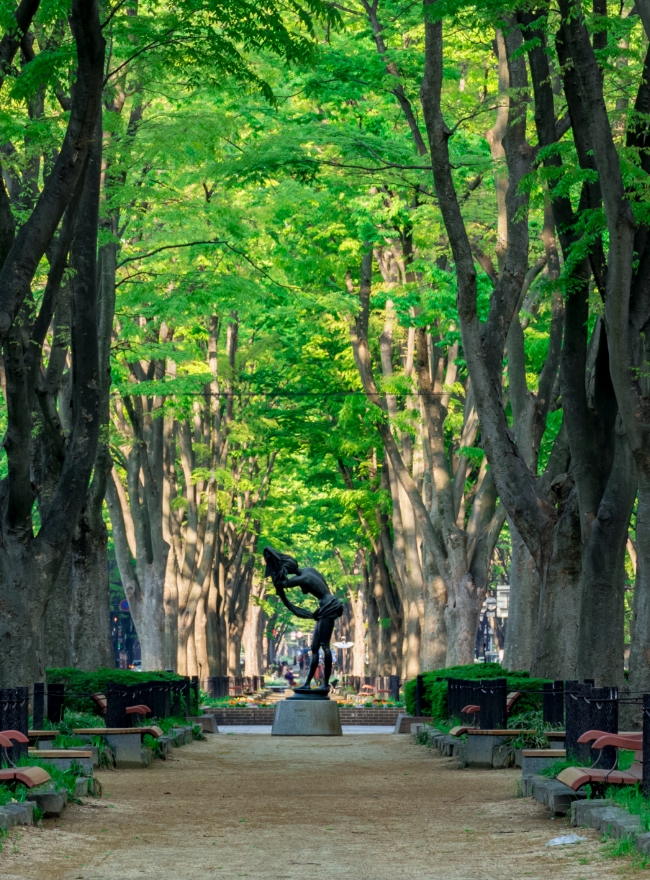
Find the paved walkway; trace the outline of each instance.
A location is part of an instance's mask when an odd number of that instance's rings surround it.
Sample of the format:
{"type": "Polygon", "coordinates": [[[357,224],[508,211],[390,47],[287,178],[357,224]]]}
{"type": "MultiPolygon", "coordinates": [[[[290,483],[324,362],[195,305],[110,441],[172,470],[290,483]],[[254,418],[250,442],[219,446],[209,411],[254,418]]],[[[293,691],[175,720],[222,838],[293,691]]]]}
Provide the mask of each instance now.
{"type": "MultiPolygon", "coordinates": [[[[346,725],[342,725],[342,729],[343,735],[358,735],[393,734],[395,726],[346,725]]],[[[224,725],[220,727],[220,732],[224,734],[271,734],[272,729],[272,725],[224,725]]]]}
{"type": "Polygon", "coordinates": [[[105,797],[67,808],[62,821],[47,821],[43,829],[20,829],[17,839],[5,840],[0,859],[1,880],[207,880],[246,877],[262,880],[582,880],[638,877],[625,860],[604,859],[597,833],[584,830],[587,842],[578,846],[547,848],[548,840],[568,830],[565,820],[550,821],[546,810],[534,802],[516,798],[519,771],[457,771],[455,763],[414,744],[410,736],[360,735],[336,738],[286,738],[220,734],[173,752],[171,759],[144,770],[101,773],[105,797]]]}

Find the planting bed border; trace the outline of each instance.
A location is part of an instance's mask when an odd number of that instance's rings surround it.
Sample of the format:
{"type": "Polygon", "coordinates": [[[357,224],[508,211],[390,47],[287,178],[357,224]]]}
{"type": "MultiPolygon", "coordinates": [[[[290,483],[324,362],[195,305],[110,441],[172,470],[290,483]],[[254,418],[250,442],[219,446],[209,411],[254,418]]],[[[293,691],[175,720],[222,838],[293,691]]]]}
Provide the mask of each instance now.
{"type": "MultiPolygon", "coordinates": [[[[226,727],[232,725],[262,725],[269,726],[273,724],[275,707],[261,707],[257,708],[239,707],[204,707],[204,714],[214,715],[218,727],[226,727]]],[[[370,726],[395,726],[399,714],[404,714],[404,709],[400,707],[372,708],[368,707],[340,707],[341,725],[370,726]]]]}
{"type": "Polygon", "coordinates": [[[589,799],[584,792],[575,792],[558,780],[535,776],[522,778],[522,796],[530,796],[548,807],[554,815],[565,815],[570,812],[572,826],[590,828],[609,835],[615,839],[629,839],[633,840],[637,850],[646,855],[650,854],[650,832],[641,832],[640,816],[632,814],[618,805],[613,800],[601,798],[589,799]]]}

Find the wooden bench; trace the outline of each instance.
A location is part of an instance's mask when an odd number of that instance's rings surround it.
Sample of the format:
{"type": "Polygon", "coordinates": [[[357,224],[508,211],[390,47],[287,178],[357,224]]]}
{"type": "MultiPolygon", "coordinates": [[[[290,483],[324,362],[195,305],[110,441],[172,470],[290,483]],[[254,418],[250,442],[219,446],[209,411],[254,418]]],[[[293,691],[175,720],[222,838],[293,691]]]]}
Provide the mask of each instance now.
{"type": "Polygon", "coordinates": [[[0,745],[4,748],[13,748],[14,741],[15,743],[25,744],[29,742],[28,738],[22,732],[12,729],[0,731],[0,745]]]}
{"type": "Polygon", "coordinates": [[[0,782],[4,783],[19,782],[31,788],[41,785],[51,780],[50,774],[44,768],[33,766],[35,767],[22,767],[0,770],[0,782]]]}
{"type": "MultiPolygon", "coordinates": [[[[522,692],[512,692],[507,695],[506,709],[507,715],[510,715],[512,709],[516,703],[522,696],[522,692]]],[[[475,715],[480,713],[481,707],[477,704],[469,704],[461,710],[461,715],[475,715]]]]}
{"type": "Polygon", "coordinates": [[[642,779],[643,764],[642,734],[638,733],[626,734],[615,734],[592,730],[582,734],[577,743],[591,743],[591,748],[595,750],[601,750],[606,747],[614,747],[618,749],[635,750],[634,760],[628,771],[621,771],[617,769],[618,761],[618,750],[613,767],[608,769],[596,767],[571,767],[564,770],[556,778],[574,791],[589,783],[601,785],[611,784],[618,785],[638,784],[642,779]]]}
{"type": "Polygon", "coordinates": [[[128,735],[139,734],[144,737],[145,733],[157,738],[163,735],[163,730],[155,724],[148,726],[139,726],[128,728],[93,728],[73,729],[72,734],[79,735],[91,736],[95,735],[108,736],[128,735]]]}
{"type": "MultiPolygon", "coordinates": [[[[0,782],[4,783],[19,782],[30,788],[43,784],[51,780],[51,776],[47,771],[40,767],[13,767],[0,770],[0,782]]],[[[14,743],[26,744],[30,741],[22,732],[12,729],[0,731],[0,747],[5,749],[12,748],[14,743]]]]}
{"type": "Polygon", "coordinates": [[[46,760],[51,759],[93,759],[93,754],[92,750],[73,749],[59,749],[43,750],[31,748],[28,751],[30,755],[46,760]]]}
{"type": "Polygon", "coordinates": [[[478,728],[463,726],[456,726],[449,731],[450,735],[458,737],[464,734],[475,736],[489,736],[516,737],[521,735],[538,733],[536,730],[508,729],[491,729],[485,730],[478,728]]]}
{"type": "MultiPolygon", "coordinates": [[[[96,694],[92,694],[91,697],[102,715],[105,715],[107,710],[107,698],[105,694],[98,693],[96,694]]],[[[143,715],[152,713],[150,708],[143,704],[126,707],[126,715],[132,715],[134,714],[143,715]]]]}
{"type": "Polygon", "coordinates": [[[566,756],[566,749],[524,749],[522,752],[522,757],[537,758],[552,758],[558,760],[563,760],[566,756]]]}

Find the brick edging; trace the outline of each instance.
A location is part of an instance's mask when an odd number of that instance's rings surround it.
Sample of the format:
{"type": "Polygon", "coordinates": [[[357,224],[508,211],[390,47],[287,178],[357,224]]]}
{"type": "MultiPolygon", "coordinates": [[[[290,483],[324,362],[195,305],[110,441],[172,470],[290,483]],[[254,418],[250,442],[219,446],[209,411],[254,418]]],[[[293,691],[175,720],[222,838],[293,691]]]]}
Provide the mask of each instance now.
{"type": "MultiPolygon", "coordinates": [[[[218,726],[239,725],[269,725],[273,723],[275,708],[263,708],[228,707],[211,709],[205,714],[214,714],[218,726]]],[[[341,707],[340,711],[341,723],[345,725],[394,726],[400,713],[404,709],[396,708],[353,708],[341,707]]]]}

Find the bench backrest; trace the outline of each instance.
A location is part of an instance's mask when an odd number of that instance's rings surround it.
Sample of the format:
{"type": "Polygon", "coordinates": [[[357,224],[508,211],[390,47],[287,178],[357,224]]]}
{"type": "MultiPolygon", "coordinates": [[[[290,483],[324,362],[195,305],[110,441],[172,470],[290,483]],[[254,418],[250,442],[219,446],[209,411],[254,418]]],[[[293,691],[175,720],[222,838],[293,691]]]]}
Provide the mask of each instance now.
{"type": "Polygon", "coordinates": [[[107,706],[107,698],[105,694],[98,693],[96,694],[92,694],[91,697],[102,714],[106,714],[107,706]]]}

